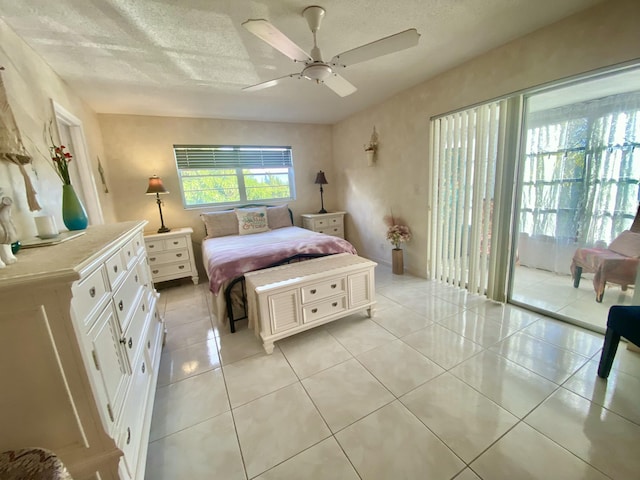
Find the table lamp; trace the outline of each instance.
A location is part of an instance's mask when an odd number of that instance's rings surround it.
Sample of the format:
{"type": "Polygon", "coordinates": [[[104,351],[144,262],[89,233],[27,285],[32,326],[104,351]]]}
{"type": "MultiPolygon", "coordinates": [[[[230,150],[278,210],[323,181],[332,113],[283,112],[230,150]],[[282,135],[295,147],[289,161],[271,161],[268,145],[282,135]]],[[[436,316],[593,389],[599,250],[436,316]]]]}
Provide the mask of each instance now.
{"type": "Polygon", "coordinates": [[[314,183],[320,185],[321,203],[321,209],[318,213],[326,213],[328,212],[324,209],[323,200],[323,185],[328,184],[328,182],[326,179],[324,172],[322,170],[318,172],[314,183]]]}
{"type": "Polygon", "coordinates": [[[161,227],[158,229],[158,233],[165,233],[171,230],[164,225],[162,210],[161,206],[162,202],[159,195],[170,193],[164,186],[160,177],[154,175],[149,178],[149,183],[148,188],[146,192],[147,195],[151,195],[155,194],[160,216],[161,222],[161,227]]]}

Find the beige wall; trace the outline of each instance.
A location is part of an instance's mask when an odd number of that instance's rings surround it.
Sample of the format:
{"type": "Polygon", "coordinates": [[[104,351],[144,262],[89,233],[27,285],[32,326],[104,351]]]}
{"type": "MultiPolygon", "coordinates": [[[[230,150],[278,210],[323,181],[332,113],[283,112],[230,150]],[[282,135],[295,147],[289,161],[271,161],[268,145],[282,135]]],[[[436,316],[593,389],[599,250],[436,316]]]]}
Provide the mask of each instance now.
{"type": "Polygon", "coordinates": [[[109,186],[114,195],[117,221],[142,218],[150,221],[147,230],[156,231],[160,224],[158,209],[153,197],[145,195],[149,176],[155,174],[161,177],[170,194],[161,196],[164,202],[163,214],[167,227],[192,227],[194,231],[194,240],[198,245],[204,235],[204,228],[198,214],[216,209],[210,208],[185,210],[182,203],[173,150],[173,144],[287,145],[292,147],[295,172],[297,199],[288,203],[294,214],[294,223],[301,225],[299,214],[319,211],[320,207],[319,187],[313,184],[316,174],[320,169],[325,171],[329,184],[325,186],[325,208],[336,210],[336,176],[333,171],[331,159],[331,127],[326,125],[310,125],[210,119],[158,117],[123,115],[99,115],[100,126],[107,152],[105,156],[111,168],[111,182],[109,186]]]}
{"type": "MultiPolygon", "coordinates": [[[[32,165],[27,167],[34,186],[44,213],[55,214],[60,227],[64,228],[61,216],[61,182],[52,167],[48,152],[48,146],[43,137],[43,128],[54,116],[52,105],[52,99],[82,121],[86,139],[89,159],[92,163],[94,175],[99,180],[97,169],[97,156],[103,157],[101,134],[95,113],[55,74],[51,68],[4,23],[0,19],[0,64],[6,68],[1,73],[9,101],[26,147],[33,159],[32,165]]],[[[3,161],[0,165],[0,187],[14,199],[13,218],[21,238],[36,235],[33,217],[38,212],[30,212],[27,205],[23,180],[16,166],[3,161]]],[[[115,219],[110,196],[105,194],[98,188],[103,211],[106,223],[115,219]]],[[[108,179],[108,165],[104,165],[108,179]]]]}
{"type": "Polygon", "coordinates": [[[333,126],[333,159],[336,171],[342,172],[337,189],[339,206],[348,212],[346,227],[349,239],[362,255],[389,264],[391,248],[387,241],[383,216],[392,212],[404,218],[414,234],[412,241],[405,246],[405,267],[415,275],[426,276],[428,240],[427,236],[429,124],[430,117],[520,90],[603,67],[640,58],[640,29],[636,20],[640,17],[640,3],[636,0],[608,1],[578,14],[500,47],[402,93],[374,107],[361,112],[333,126]],[[368,141],[374,124],[379,134],[379,148],[375,167],[367,167],[363,146],[368,141]]]}

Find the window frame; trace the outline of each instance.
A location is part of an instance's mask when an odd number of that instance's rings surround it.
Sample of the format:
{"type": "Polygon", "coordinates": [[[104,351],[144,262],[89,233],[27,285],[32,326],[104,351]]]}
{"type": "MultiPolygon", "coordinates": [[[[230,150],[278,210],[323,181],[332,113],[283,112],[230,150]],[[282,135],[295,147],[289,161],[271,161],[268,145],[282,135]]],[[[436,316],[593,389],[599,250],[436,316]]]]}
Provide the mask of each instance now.
{"type": "Polygon", "coordinates": [[[296,200],[295,179],[295,173],[293,161],[293,150],[291,146],[256,145],[183,145],[173,144],[173,150],[183,206],[186,210],[214,207],[229,207],[258,202],[267,204],[291,201],[296,200]],[[189,177],[183,176],[182,171],[191,170],[235,170],[239,199],[231,201],[193,204],[188,203],[185,194],[184,179],[189,177]],[[289,196],[285,197],[273,197],[262,199],[247,199],[246,177],[260,173],[244,172],[251,169],[287,169],[289,196]],[[197,158],[191,161],[188,157],[190,152],[194,154],[198,152],[197,158]],[[197,167],[187,167],[191,163],[197,164],[197,167]],[[210,150],[210,155],[205,154],[206,150],[210,150]],[[279,150],[281,154],[273,154],[279,150]]]}

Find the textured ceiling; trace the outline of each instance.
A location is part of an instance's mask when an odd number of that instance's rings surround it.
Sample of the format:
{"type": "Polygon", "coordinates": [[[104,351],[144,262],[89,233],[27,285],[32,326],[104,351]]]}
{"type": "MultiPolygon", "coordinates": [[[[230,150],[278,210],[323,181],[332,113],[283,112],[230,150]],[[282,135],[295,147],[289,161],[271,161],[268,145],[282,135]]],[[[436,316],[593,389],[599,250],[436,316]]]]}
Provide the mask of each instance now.
{"type": "Polygon", "coordinates": [[[326,60],[339,53],[409,28],[416,28],[421,35],[418,46],[352,66],[339,72],[359,89],[353,95],[341,98],[328,89],[305,80],[291,80],[288,84],[254,92],[243,92],[241,88],[301,70],[300,66],[246,31],[240,24],[250,18],[266,18],[307,52],[312,48],[312,36],[301,13],[311,0],[181,0],[0,0],[0,17],[46,61],[96,112],[318,123],[333,123],[486,51],[595,4],[602,0],[325,0],[320,3],[327,12],[318,36],[318,43],[326,60]]]}

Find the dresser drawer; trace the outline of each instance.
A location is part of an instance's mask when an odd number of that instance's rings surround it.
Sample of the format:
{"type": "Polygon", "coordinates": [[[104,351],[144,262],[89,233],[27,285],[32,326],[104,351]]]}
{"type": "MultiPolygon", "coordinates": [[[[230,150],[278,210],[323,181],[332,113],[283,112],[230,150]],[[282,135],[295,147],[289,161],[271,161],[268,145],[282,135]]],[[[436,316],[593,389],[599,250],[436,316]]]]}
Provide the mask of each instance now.
{"type": "Polygon", "coordinates": [[[151,266],[151,271],[154,278],[178,274],[184,274],[185,276],[191,272],[191,266],[189,260],[178,263],[163,265],[155,265],[151,266]]]}
{"type": "Polygon", "coordinates": [[[346,278],[342,277],[343,278],[334,279],[309,285],[301,288],[302,294],[302,303],[304,304],[340,294],[346,293],[346,278]]]}
{"type": "Polygon", "coordinates": [[[157,369],[157,365],[159,362],[159,356],[158,345],[162,338],[163,332],[163,324],[160,320],[160,315],[157,310],[157,307],[154,303],[153,314],[150,318],[144,344],[144,349],[148,357],[150,369],[157,369]]]}
{"type": "Polygon", "coordinates": [[[182,250],[172,250],[159,253],[155,254],[150,254],[149,259],[149,264],[153,266],[154,265],[159,265],[187,260],[189,259],[189,254],[187,248],[182,250]]]}
{"type": "Polygon", "coordinates": [[[72,286],[72,296],[73,294],[72,307],[77,319],[80,319],[85,325],[89,324],[94,317],[93,314],[99,310],[104,301],[109,298],[111,293],[106,278],[105,266],[101,266],[80,282],[72,286]]]}
{"type": "Polygon", "coordinates": [[[136,251],[135,242],[135,238],[126,243],[122,250],[122,254],[126,267],[130,268],[135,261],[137,256],[136,251]]]}
{"type": "Polygon", "coordinates": [[[147,394],[151,381],[150,371],[145,354],[138,356],[138,361],[133,370],[132,375],[132,381],[126,401],[126,405],[120,426],[120,434],[117,439],[116,444],[122,451],[126,468],[131,478],[137,478],[136,473],[138,462],[138,455],[142,441],[144,419],[143,410],[147,402],[147,394]]]}
{"type": "Polygon", "coordinates": [[[105,263],[107,274],[112,290],[116,288],[121,281],[123,277],[126,273],[126,262],[122,255],[122,250],[120,250],[110,257],[105,263]]]}
{"type": "Polygon", "coordinates": [[[334,314],[347,310],[347,295],[342,295],[344,296],[329,299],[309,305],[303,307],[303,323],[309,323],[321,319],[323,319],[334,314]]]}
{"type": "Polygon", "coordinates": [[[187,247],[187,237],[182,236],[164,240],[164,250],[184,249],[188,248],[187,247]]]}
{"type": "Polygon", "coordinates": [[[113,303],[115,307],[116,314],[121,326],[122,331],[126,331],[132,314],[137,302],[137,298],[141,289],[140,277],[135,269],[127,275],[123,283],[113,295],[113,303]]]}
{"type": "Polygon", "coordinates": [[[144,249],[145,247],[145,243],[143,233],[139,232],[141,233],[136,234],[133,240],[132,241],[134,247],[135,255],[139,255],[144,249]]]}
{"type": "Polygon", "coordinates": [[[124,333],[123,339],[130,365],[133,365],[134,360],[141,349],[144,340],[145,328],[149,314],[148,299],[146,295],[142,295],[138,304],[133,313],[127,329],[124,333]]]}

